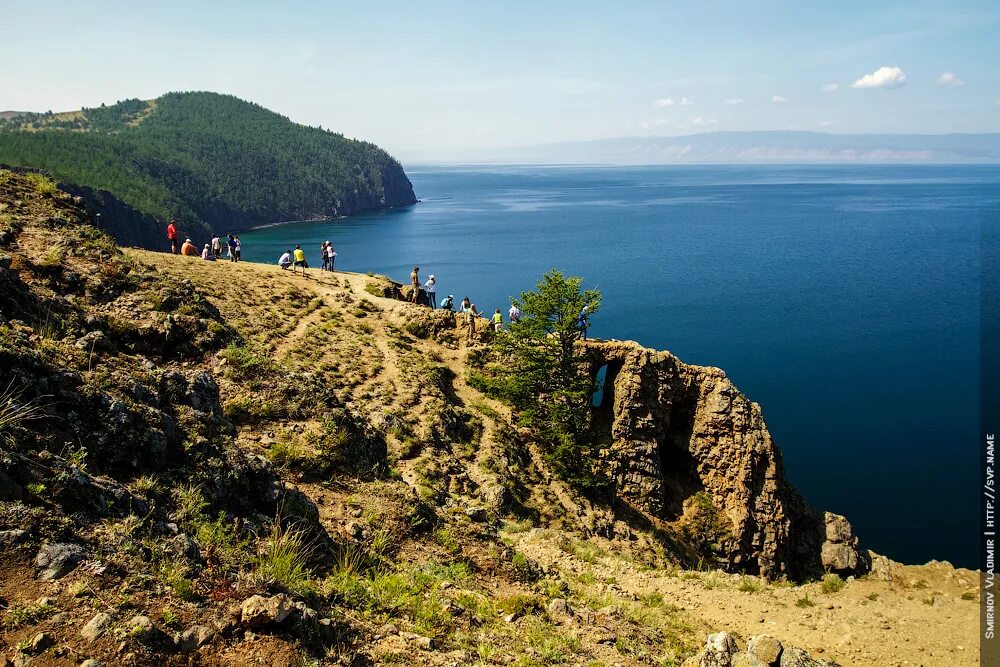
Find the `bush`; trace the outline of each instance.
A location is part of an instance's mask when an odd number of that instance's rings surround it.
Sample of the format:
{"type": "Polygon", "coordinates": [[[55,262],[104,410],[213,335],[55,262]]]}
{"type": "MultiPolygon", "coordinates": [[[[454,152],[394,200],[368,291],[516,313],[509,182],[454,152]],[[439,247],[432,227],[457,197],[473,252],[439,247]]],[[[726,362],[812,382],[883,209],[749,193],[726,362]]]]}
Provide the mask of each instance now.
{"type": "Polygon", "coordinates": [[[316,590],[307,565],[312,549],[306,542],[302,532],[291,527],[283,528],[275,524],[270,534],[264,541],[263,548],[255,560],[254,577],[261,585],[276,585],[296,595],[308,595],[316,590]]]}
{"type": "Polygon", "coordinates": [[[837,574],[828,574],[824,576],[822,583],[822,592],[828,594],[839,592],[847,583],[837,574]]]}

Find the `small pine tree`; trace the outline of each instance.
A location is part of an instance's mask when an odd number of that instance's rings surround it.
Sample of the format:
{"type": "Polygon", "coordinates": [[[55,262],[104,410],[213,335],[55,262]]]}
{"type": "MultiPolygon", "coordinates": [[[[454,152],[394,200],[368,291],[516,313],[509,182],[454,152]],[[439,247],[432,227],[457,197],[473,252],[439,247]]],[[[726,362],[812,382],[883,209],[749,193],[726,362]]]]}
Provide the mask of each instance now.
{"type": "Polygon", "coordinates": [[[550,464],[561,477],[580,488],[591,489],[606,485],[608,481],[595,472],[597,450],[590,431],[591,402],[594,386],[580,348],[577,344],[580,334],[578,323],[581,310],[593,315],[600,307],[601,295],[597,290],[582,290],[582,278],[566,277],[558,270],[545,273],[534,291],[524,292],[514,301],[521,311],[521,319],[495,338],[481,372],[473,373],[473,382],[487,393],[507,400],[514,407],[519,423],[534,431],[550,464]]]}

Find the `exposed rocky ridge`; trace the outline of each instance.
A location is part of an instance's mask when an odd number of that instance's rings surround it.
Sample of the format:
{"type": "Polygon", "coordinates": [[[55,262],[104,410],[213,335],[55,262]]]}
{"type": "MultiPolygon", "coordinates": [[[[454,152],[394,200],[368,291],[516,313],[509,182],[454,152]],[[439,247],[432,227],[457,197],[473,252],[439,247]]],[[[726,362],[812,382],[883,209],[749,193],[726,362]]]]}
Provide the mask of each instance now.
{"type": "Polygon", "coordinates": [[[596,427],[608,437],[606,456],[615,480],[616,494],[620,499],[664,520],[675,521],[696,510],[697,494],[705,492],[713,505],[728,521],[728,528],[719,535],[719,551],[728,568],[771,577],[789,576],[799,579],[831,570],[845,575],[866,572],[866,565],[845,519],[831,515],[824,516],[812,509],[785,478],[780,452],[767,430],[760,406],[746,398],[720,369],[685,364],[670,353],[650,350],[630,342],[590,343],[587,347],[595,376],[599,368],[606,365],[603,402],[595,411],[596,427]]]}

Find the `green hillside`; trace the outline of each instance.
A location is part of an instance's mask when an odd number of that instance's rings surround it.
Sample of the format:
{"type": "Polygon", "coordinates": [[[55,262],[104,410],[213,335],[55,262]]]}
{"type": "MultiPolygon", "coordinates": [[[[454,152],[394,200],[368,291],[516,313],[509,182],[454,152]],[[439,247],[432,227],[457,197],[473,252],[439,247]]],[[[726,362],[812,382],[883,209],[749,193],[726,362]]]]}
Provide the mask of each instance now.
{"type": "Polygon", "coordinates": [[[340,134],[297,124],[285,117],[232,96],[197,92],[167,94],[153,101],[125,100],[112,105],[66,113],[22,114],[0,119],[0,163],[46,170],[66,182],[107,190],[141,211],[161,217],[177,216],[195,232],[210,227],[216,232],[290,220],[348,215],[364,211],[412,204],[416,201],[411,185],[398,162],[375,144],[345,138],[340,134]]]}

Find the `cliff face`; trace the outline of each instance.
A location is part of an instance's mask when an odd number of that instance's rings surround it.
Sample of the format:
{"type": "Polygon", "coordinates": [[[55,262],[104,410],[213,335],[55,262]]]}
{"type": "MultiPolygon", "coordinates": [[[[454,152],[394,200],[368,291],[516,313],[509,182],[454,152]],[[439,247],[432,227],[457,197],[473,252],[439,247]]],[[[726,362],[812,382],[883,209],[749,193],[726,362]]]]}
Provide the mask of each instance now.
{"type": "Polygon", "coordinates": [[[767,429],[759,406],[746,398],[720,369],[686,365],[669,353],[648,350],[634,343],[592,343],[588,347],[594,372],[606,364],[603,400],[595,412],[596,427],[610,439],[606,455],[614,478],[618,499],[665,521],[681,520],[695,511],[696,497],[707,497],[725,520],[727,530],[717,551],[724,556],[730,569],[765,575],[799,578],[820,573],[825,569],[847,573],[863,571],[865,564],[849,525],[841,516],[821,514],[811,508],[785,478],[780,454],[767,429]]]}

